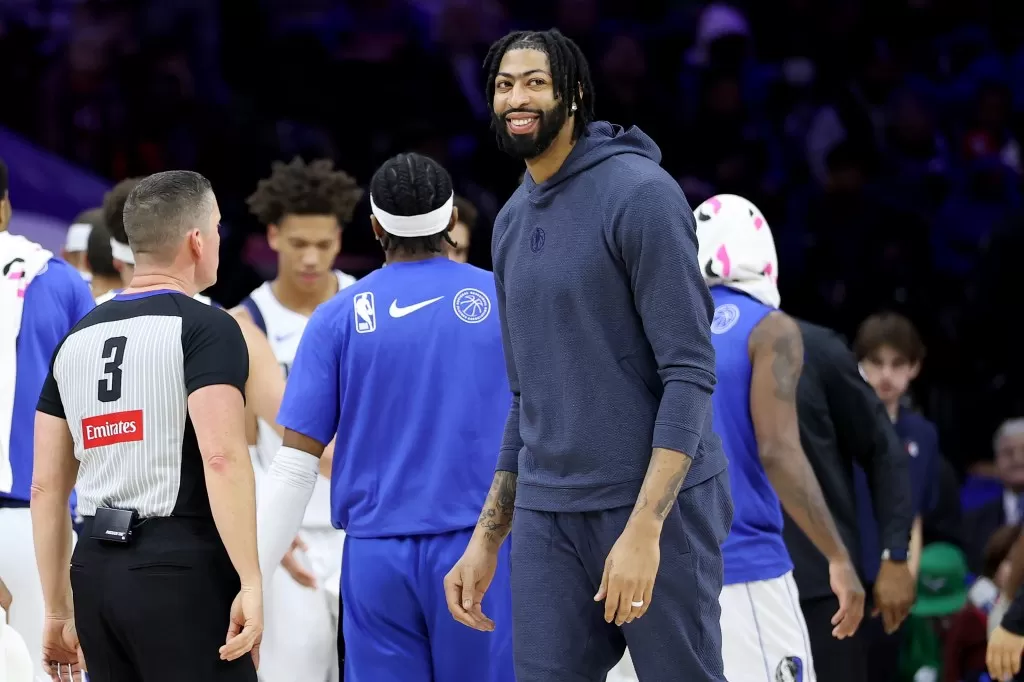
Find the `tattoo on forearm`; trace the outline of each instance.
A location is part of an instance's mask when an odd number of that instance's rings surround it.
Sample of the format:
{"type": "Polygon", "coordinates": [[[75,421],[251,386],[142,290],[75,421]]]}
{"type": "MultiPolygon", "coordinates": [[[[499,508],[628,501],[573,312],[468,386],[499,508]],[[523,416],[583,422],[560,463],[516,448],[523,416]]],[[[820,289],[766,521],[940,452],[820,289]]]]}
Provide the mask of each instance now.
{"type": "Polygon", "coordinates": [[[777,337],[773,344],[774,359],[772,365],[772,371],[776,384],[775,393],[776,397],[782,400],[795,400],[796,391],[802,367],[802,358],[798,355],[802,350],[802,343],[788,335],[777,337]]]}
{"type": "Polygon", "coordinates": [[[651,460],[645,480],[630,517],[635,517],[649,508],[651,499],[656,500],[653,511],[657,520],[664,520],[675,502],[692,462],[690,457],[682,453],[672,452],[668,459],[656,450],[651,460]]]}
{"type": "Polygon", "coordinates": [[[666,518],[674,503],[678,497],[681,486],[688,472],[692,459],[684,456],[678,471],[674,473],[669,480],[655,509],[657,517],[662,521],[666,518]]]}
{"type": "Polygon", "coordinates": [[[484,537],[493,544],[500,544],[510,531],[513,519],[517,484],[517,475],[507,471],[497,471],[493,480],[486,501],[479,517],[478,526],[484,530],[484,537]]]}

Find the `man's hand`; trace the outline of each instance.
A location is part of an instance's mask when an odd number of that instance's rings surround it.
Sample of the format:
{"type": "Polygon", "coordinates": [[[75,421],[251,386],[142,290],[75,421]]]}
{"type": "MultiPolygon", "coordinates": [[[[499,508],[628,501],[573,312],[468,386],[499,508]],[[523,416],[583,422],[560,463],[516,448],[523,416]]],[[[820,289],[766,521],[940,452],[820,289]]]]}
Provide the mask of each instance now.
{"type": "Polygon", "coordinates": [[[263,630],[263,614],[262,591],[260,586],[252,587],[243,584],[241,589],[232,604],[230,612],[230,621],[224,646],[219,649],[221,659],[230,661],[238,658],[248,652],[252,653],[254,664],[258,669],[259,661],[259,651],[263,630]]]}
{"type": "Polygon", "coordinates": [[[593,600],[605,602],[605,620],[620,626],[644,615],[649,608],[660,561],[660,528],[649,528],[639,525],[628,524],[612,548],[606,560],[601,585],[593,600]]]}
{"type": "Polygon", "coordinates": [[[907,562],[898,562],[883,560],[874,587],[874,608],[871,616],[881,615],[885,631],[888,635],[894,633],[908,616],[916,596],[916,586],[907,562]]]}
{"type": "Polygon", "coordinates": [[[3,609],[6,615],[6,620],[9,625],[10,618],[10,610],[13,599],[13,596],[1,578],[0,579],[0,609],[3,609]]]}
{"type": "Polygon", "coordinates": [[[1022,653],[1024,653],[1024,637],[1014,634],[999,626],[993,632],[989,639],[986,654],[986,662],[989,673],[993,680],[1008,682],[1014,678],[1020,671],[1022,653]]]}
{"type": "Polygon", "coordinates": [[[830,585],[839,602],[839,609],[830,621],[834,627],[832,633],[838,640],[854,635],[863,617],[865,598],[865,592],[854,567],[848,556],[830,561],[829,565],[830,585]]]}
{"type": "Polygon", "coordinates": [[[86,669],[73,617],[68,618],[52,617],[48,616],[44,623],[42,647],[42,657],[43,667],[54,682],[60,682],[65,679],[73,679],[73,675],[86,669]]]}
{"type": "Polygon", "coordinates": [[[311,589],[316,589],[317,583],[315,575],[306,568],[296,555],[296,552],[304,552],[308,550],[307,546],[301,538],[297,536],[294,540],[290,548],[281,561],[281,565],[298,584],[311,589]]]}
{"type": "Polygon", "coordinates": [[[482,612],[481,602],[496,573],[498,560],[498,550],[488,545],[486,540],[473,538],[463,555],[445,577],[443,582],[448,608],[454,619],[467,626],[480,631],[489,632],[494,630],[495,626],[494,622],[482,612]]]}

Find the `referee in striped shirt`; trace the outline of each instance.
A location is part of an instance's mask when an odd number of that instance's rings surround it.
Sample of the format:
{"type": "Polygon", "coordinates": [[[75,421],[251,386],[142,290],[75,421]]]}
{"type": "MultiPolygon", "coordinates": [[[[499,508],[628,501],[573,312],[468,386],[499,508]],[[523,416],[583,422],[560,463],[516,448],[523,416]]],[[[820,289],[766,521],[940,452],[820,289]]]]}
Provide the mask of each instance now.
{"type": "Polygon", "coordinates": [[[79,642],[92,682],[255,681],[262,624],[262,590],[256,547],[254,480],[244,432],[244,391],[248,373],[248,355],[241,331],[229,313],[190,298],[217,280],[220,211],[208,180],[194,172],[172,171],[148,176],[131,192],[122,215],[136,262],[131,286],[84,317],[57,348],[38,404],[31,506],[36,556],[46,604],[43,660],[54,680],[68,664],[75,670],[79,642]],[[72,557],[61,539],[68,536],[67,498],[76,485],[85,526],[72,557]]]}

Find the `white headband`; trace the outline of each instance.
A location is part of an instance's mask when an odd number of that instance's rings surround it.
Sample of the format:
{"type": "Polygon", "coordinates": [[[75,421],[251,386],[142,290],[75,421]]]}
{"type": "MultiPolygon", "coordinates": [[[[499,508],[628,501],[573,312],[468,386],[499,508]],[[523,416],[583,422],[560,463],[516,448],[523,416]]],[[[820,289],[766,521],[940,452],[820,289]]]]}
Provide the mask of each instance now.
{"type": "Polygon", "coordinates": [[[129,265],[135,265],[134,255],[130,247],[126,244],[119,242],[112,238],[111,237],[110,242],[112,255],[113,259],[117,260],[129,265]]]}
{"type": "Polygon", "coordinates": [[[92,229],[92,225],[87,223],[75,223],[70,226],[67,232],[64,248],[68,253],[82,252],[87,250],[88,239],[92,229]]]}
{"type": "Polygon", "coordinates": [[[413,216],[401,216],[393,215],[382,210],[374,203],[372,193],[370,197],[371,212],[386,232],[399,237],[416,237],[433,235],[445,230],[450,222],[453,208],[454,198],[454,192],[442,206],[425,214],[413,216]]]}

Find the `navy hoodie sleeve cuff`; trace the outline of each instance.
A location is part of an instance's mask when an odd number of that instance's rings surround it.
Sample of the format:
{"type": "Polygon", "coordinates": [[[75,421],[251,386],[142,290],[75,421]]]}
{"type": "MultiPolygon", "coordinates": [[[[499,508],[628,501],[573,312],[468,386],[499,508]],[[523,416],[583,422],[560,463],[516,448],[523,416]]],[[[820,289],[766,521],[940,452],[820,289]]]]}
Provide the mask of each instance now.
{"type": "Polygon", "coordinates": [[[519,394],[513,394],[503,436],[502,443],[498,458],[497,470],[518,473],[518,455],[524,444],[520,435],[520,398],[519,394]]]}
{"type": "Polygon", "coordinates": [[[518,475],[518,460],[519,450],[506,449],[502,449],[499,453],[496,471],[507,471],[512,473],[518,475]]]}
{"type": "Polygon", "coordinates": [[[657,448],[665,448],[683,453],[692,458],[696,458],[702,434],[686,425],[704,425],[712,397],[704,387],[681,381],[673,381],[666,385],[654,429],[652,447],[657,448]]]}

